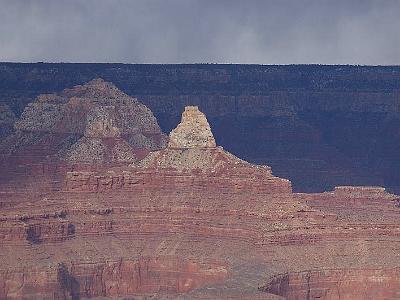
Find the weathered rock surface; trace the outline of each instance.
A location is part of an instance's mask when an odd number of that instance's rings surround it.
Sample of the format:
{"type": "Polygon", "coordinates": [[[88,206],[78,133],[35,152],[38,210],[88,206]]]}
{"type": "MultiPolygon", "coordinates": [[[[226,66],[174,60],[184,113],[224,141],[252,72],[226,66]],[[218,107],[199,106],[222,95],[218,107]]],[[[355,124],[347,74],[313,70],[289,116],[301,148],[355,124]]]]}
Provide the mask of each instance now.
{"type": "Polygon", "coordinates": [[[0,290],[0,298],[18,298],[20,291],[20,279],[25,276],[23,286],[24,291],[23,299],[74,299],[102,297],[109,299],[114,299],[122,295],[130,296],[134,299],[146,299],[146,295],[161,293],[170,294],[176,294],[184,293],[192,289],[201,287],[210,283],[221,281],[227,277],[227,271],[225,266],[212,263],[208,265],[202,265],[195,262],[166,256],[154,258],[144,257],[134,260],[123,260],[86,264],[76,264],[72,266],[62,263],[46,271],[40,271],[25,273],[0,273],[0,280],[7,283],[7,290],[0,290]]]}
{"type": "Polygon", "coordinates": [[[16,133],[8,137],[1,145],[2,152],[14,155],[20,155],[37,157],[50,156],[58,156],[62,159],[73,161],[106,162],[115,161],[119,162],[124,161],[131,162],[135,160],[138,152],[156,150],[164,147],[166,143],[166,138],[162,133],[155,118],[149,109],[135,99],[130,97],[118,89],[112,84],[100,79],[95,79],[84,85],[65,90],[58,94],[47,94],[38,96],[35,102],[29,104],[15,124],[16,133]]]}
{"type": "Polygon", "coordinates": [[[169,142],[168,147],[173,148],[212,148],[216,147],[216,143],[207,120],[204,114],[200,112],[197,106],[187,106],[184,111],[182,115],[182,120],[178,125],[170,134],[169,142]]]}
{"type": "MultiPolygon", "coordinates": [[[[12,173],[14,179],[2,173],[0,179],[0,299],[72,299],[87,298],[112,299],[118,298],[149,299],[340,299],[363,299],[362,295],[371,295],[376,299],[396,299],[399,288],[398,276],[400,243],[399,198],[380,187],[337,187],[334,191],[317,194],[293,194],[290,181],[274,176],[270,167],[254,165],[240,159],[212,143],[212,134],[205,116],[194,108],[189,108],[179,127],[170,134],[172,142],[164,149],[152,152],[142,160],[128,164],[72,164],[68,162],[45,162],[28,165],[34,174],[29,181],[18,181],[25,169],[12,173]]],[[[82,139],[118,140],[123,135],[107,112],[93,118],[82,139]]]]}
{"type": "Polygon", "coordinates": [[[400,270],[396,268],[388,270],[351,270],[326,270],[310,271],[278,275],[266,286],[261,289],[282,296],[289,300],[299,299],[350,300],[381,299],[398,299],[400,294],[399,288],[400,282],[400,270]]]}
{"type": "MultiPolygon", "coordinates": [[[[83,137],[73,144],[65,151],[61,150],[60,157],[68,161],[92,162],[132,162],[137,160],[134,148],[125,140],[121,136],[121,130],[116,125],[115,110],[113,106],[103,106],[92,109],[87,116],[87,123],[83,137]]],[[[140,145],[134,145],[143,149],[147,149],[145,144],[140,145]]]]}

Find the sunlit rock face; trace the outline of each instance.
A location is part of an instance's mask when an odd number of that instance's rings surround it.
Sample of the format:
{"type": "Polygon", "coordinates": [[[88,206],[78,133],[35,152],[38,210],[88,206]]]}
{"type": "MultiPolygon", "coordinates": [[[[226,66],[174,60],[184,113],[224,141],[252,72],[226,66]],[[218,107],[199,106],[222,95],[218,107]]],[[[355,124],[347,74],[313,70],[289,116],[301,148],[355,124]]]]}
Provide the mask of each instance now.
{"type": "Polygon", "coordinates": [[[216,147],[216,143],[207,120],[204,114],[200,112],[197,106],[187,106],[182,114],[182,118],[181,121],[175,129],[170,133],[170,137],[168,147],[173,148],[211,148],[216,147]]]}
{"type": "MultiPolygon", "coordinates": [[[[132,162],[136,161],[135,149],[125,140],[121,136],[121,129],[116,125],[115,107],[111,106],[102,106],[100,107],[96,107],[90,111],[87,116],[87,124],[82,138],[81,138],[67,149],[66,153],[61,153],[61,158],[71,162],[95,162],[99,163],[110,162],[132,162]]],[[[145,149],[145,145],[139,145],[145,149]]]]}
{"type": "Polygon", "coordinates": [[[93,117],[96,113],[91,111],[97,108],[99,113],[102,107],[114,108],[115,120],[115,126],[120,127],[122,135],[133,134],[139,131],[148,134],[153,134],[160,133],[159,127],[155,118],[147,107],[139,102],[138,100],[127,95],[121,91],[112,84],[101,79],[95,79],[83,85],[64,90],[58,94],[47,94],[41,95],[25,109],[15,126],[17,130],[26,131],[76,133],[82,134],[86,130],[87,120],[90,124],[91,118],[90,111],[93,117]]]}
{"type": "Polygon", "coordinates": [[[233,187],[231,193],[244,193],[248,188],[248,191],[252,190],[258,193],[291,193],[291,185],[289,181],[284,179],[273,176],[271,169],[267,166],[260,166],[251,164],[235,156],[219,147],[217,147],[209,125],[205,116],[198,108],[189,106],[185,108],[182,114],[182,120],[178,125],[170,134],[168,147],[159,151],[155,151],[151,153],[145,158],[132,166],[140,169],[149,169],[158,170],[154,173],[174,172],[177,176],[181,174],[187,176],[188,179],[194,176],[203,179],[204,192],[217,192],[219,183],[222,191],[229,186],[233,187]]]}
{"type": "Polygon", "coordinates": [[[73,161],[101,162],[120,161],[132,162],[136,160],[138,151],[152,151],[165,147],[167,138],[161,131],[155,118],[149,109],[136,99],[129,96],[118,89],[112,84],[101,79],[94,79],[86,84],[65,90],[58,94],[46,94],[38,96],[35,102],[31,103],[26,107],[19,120],[15,122],[15,133],[7,138],[0,147],[4,154],[31,156],[35,158],[52,157],[73,161]]]}

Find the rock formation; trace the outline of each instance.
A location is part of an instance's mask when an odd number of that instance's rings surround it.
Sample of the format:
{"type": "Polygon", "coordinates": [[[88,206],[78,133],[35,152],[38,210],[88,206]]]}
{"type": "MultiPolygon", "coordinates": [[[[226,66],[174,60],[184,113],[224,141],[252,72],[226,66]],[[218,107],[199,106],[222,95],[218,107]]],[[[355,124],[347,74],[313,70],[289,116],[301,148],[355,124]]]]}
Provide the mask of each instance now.
{"type": "MultiPolygon", "coordinates": [[[[168,146],[166,150],[154,152],[139,162],[138,166],[144,168],[176,169],[180,171],[189,170],[201,170],[211,172],[224,169],[227,166],[242,166],[251,167],[251,164],[244,161],[225,151],[221,148],[217,147],[208,122],[204,114],[195,106],[187,106],[183,112],[181,123],[170,133],[168,146]]],[[[265,167],[266,170],[271,170],[269,169],[265,167]]]]}
{"type": "Polygon", "coordinates": [[[197,106],[187,106],[182,114],[182,118],[181,122],[170,134],[169,142],[168,147],[173,148],[212,148],[216,147],[215,140],[211,132],[210,127],[204,114],[199,111],[197,106]]]}
{"type": "MultiPolygon", "coordinates": [[[[136,157],[134,149],[128,142],[121,137],[121,132],[120,128],[116,127],[116,123],[115,110],[113,106],[103,106],[92,109],[87,116],[87,124],[82,138],[68,148],[65,153],[61,152],[61,157],[67,161],[94,162],[132,162],[136,160],[136,157]]],[[[146,144],[134,145],[146,149],[146,144]]]]}
{"type": "Polygon", "coordinates": [[[292,65],[288,66],[266,65],[232,65],[210,64],[165,65],[115,64],[59,64],[51,63],[34,64],[0,63],[0,101],[8,105],[18,118],[25,106],[40,94],[51,93],[100,77],[112,82],[130,96],[139,98],[155,115],[163,131],[168,132],[178,124],[183,108],[188,105],[198,105],[207,116],[218,144],[239,157],[253,163],[270,165],[278,176],[290,179],[294,190],[300,192],[320,192],[330,190],[339,185],[374,185],[385,186],[400,194],[400,156],[400,138],[398,132],[400,125],[399,105],[400,99],[400,66],[292,65]]]}
{"type": "MultiPolygon", "coordinates": [[[[250,164],[216,146],[207,119],[196,107],[185,109],[181,123],[170,134],[170,142],[166,148],[154,151],[141,160],[122,165],[112,161],[108,164],[72,164],[58,161],[32,165],[31,183],[18,181],[19,173],[12,174],[15,178],[2,174],[0,184],[0,299],[77,299],[81,298],[186,299],[364,299],[367,294],[376,299],[396,298],[400,286],[398,278],[400,241],[398,213],[399,198],[380,187],[337,187],[334,191],[315,194],[292,193],[290,181],[274,176],[270,167],[250,164]]],[[[82,130],[83,136],[66,154],[82,155],[87,142],[117,141],[124,136],[124,128],[113,115],[116,111],[105,106],[91,111],[85,117],[89,121],[82,130]]]]}
{"type": "Polygon", "coordinates": [[[400,270],[397,268],[384,272],[380,270],[325,270],[301,272],[295,273],[278,275],[270,282],[268,286],[262,287],[262,289],[285,297],[284,299],[306,299],[345,300],[385,299],[398,299],[400,279],[399,280],[400,270]]]}
{"type": "Polygon", "coordinates": [[[8,137],[1,147],[2,151],[14,155],[19,155],[55,156],[72,161],[88,161],[93,162],[124,161],[131,162],[135,160],[138,152],[157,150],[165,146],[166,140],[159,127],[155,118],[149,109],[135,99],[130,97],[119,90],[112,84],[100,79],[95,79],[84,85],[65,90],[58,94],[47,94],[38,96],[35,102],[31,103],[26,107],[19,120],[15,122],[15,134],[8,137]],[[32,148],[37,152],[32,154],[32,148]]]}

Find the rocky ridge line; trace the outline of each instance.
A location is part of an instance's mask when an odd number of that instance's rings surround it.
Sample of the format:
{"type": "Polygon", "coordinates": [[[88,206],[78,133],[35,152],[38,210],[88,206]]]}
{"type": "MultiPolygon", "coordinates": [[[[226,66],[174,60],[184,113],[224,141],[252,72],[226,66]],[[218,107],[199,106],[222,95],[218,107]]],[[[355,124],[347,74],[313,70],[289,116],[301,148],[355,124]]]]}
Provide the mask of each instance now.
{"type": "Polygon", "coordinates": [[[137,153],[152,151],[165,147],[167,138],[161,131],[156,119],[150,110],[136,99],[125,94],[112,84],[101,79],[95,79],[85,84],[66,89],[59,94],[46,94],[38,96],[35,102],[29,104],[15,124],[16,132],[5,140],[0,147],[3,152],[13,155],[34,155],[33,161],[40,157],[57,157],[68,161],[101,162],[131,162],[144,155],[137,153]]]}
{"type": "Polygon", "coordinates": [[[141,168],[150,168],[175,169],[181,171],[188,170],[219,171],[236,166],[242,166],[252,168],[259,168],[271,173],[271,169],[266,166],[261,166],[253,165],[239,158],[228,152],[224,151],[222,147],[217,147],[212,131],[205,115],[201,112],[197,106],[187,106],[182,114],[181,122],[171,131],[167,148],[160,151],[154,151],[136,165],[141,168]]]}

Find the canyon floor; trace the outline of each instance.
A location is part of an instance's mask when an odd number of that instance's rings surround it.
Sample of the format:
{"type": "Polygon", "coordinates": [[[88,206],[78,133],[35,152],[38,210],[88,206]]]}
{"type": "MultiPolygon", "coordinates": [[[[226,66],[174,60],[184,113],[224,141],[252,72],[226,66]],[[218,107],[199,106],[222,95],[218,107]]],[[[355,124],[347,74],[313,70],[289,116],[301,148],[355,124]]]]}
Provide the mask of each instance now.
{"type": "Polygon", "coordinates": [[[320,193],[293,193],[290,180],[275,176],[270,166],[251,164],[218,146],[206,117],[197,106],[185,106],[179,125],[166,136],[152,112],[138,100],[129,96],[110,83],[99,78],[85,84],[54,94],[41,95],[25,109],[1,143],[0,204],[0,299],[327,299],[400,299],[400,197],[377,186],[338,186],[334,190],[320,193]]]}

